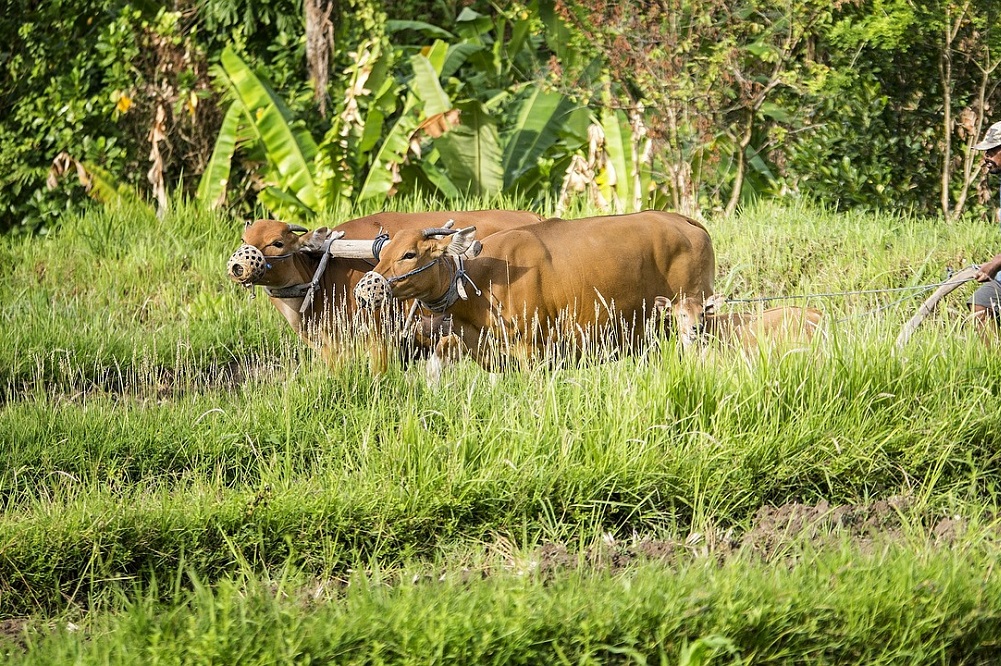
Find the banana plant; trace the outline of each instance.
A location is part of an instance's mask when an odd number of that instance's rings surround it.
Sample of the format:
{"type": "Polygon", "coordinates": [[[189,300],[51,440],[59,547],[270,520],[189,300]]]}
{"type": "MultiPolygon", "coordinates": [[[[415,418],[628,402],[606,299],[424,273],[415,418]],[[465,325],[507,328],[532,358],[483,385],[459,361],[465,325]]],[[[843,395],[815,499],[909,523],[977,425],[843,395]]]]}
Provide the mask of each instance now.
{"type": "MultiPolygon", "coordinates": [[[[421,133],[429,120],[440,117],[451,110],[451,102],[440,85],[439,77],[447,55],[447,45],[437,39],[426,53],[414,55],[409,61],[413,76],[408,84],[398,116],[391,124],[378,149],[374,153],[366,176],[358,194],[358,201],[374,198],[385,198],[396,193],[398,184],[403,180],[401,175],[412,154],[419,160],[422,155],[420,145],[421,133]],[[422,124],[419,112],[428,116],[422,124]]],[[[454,191],[454,186],[436,167],[430,166],[427,171],[432,181],[437,181],[439,190],[454,191]]],[[[429,155],[428,163],[433,166],[435,159],[429,155]]],[[[396,95],[392,95],[392,103],[395,104],[396,95]]]]}
{"type": "Polygon", "coordinates": [[[291,128],[292,115],[282,99],[228,46],[223,52],[214,73],[228,90],[232,99],[210,161],[199,184],[198,197],[212,208],[225,198],[225,189],[235,148],[242,132],[262,148],[268,162],[263,175],[267,186],[259,195],[261,202],[273,210],[296,218],[309,217],[318,209],[320,200],[312,174],[318,146],[308,132],[291,128]]]}
{"type": "Polygon", "coordinates": [[[517,108],[516,123],[503,135],[504,147],[502,166],[504,178],[503,188],[508,191],[525,184],[524,177],[536,168],[540,159],[564,137],[564,131],[571,121],[570,116],[576,111],[582,111],[563,95],[553,92],[548,92],[539,87],[532,87],[517,108]]]}
{"type": "Polygon", "coordinates": [[[502,14],[493,20],[466,7],[457,18],[455,31],[462,39],[449,47],[440,76],[460,113],[461,123],[451,131],[434,141],[442,171],[460,191],[483,195],[517,192],[531,196],[547,191],[552,185],[552,164],[559,162],[565,168],[573,151],[583,143],[582,109],[577,109],[564,95],[544,89],[533,82],[517,82],[517,71],[531,71],[541,42],[533,39],[533,12],[510,20],[502,14]]]}
{"type": "Polygon", "coordinates": [[[148,210],[151,216],[155,213],[153,207],[146,203],[139,192],[128,184],[119,181],[109,172],[96,164],[78,160],[65,152],[60,152],[51,164],[47,179],[47,187],[51,190],[56,188],[59,180],[71,172],[75,172],[78,180],[92,199],[106,205],[115,206],[128,205],[148,210]]]}
{"type": "Polygon", "coordinates": [[[232,161],[236,148],[240,123],[245,116],[243,108],[235,103],[231,103],[226,112],[209,161],[199,183],[196,196],[212,210],[225,204],[228,183],[230,178],[232,161]]]}
{"type": "Polygon", "coordinates": [[[416,30],[431,36],[432,44],[415,49],[390,46],[385,39],[373,39],[359,47],[355,64],[348,71],[347,89],[327,132],[317,143],[307,132],[294,129],[292,114],[266,81],[255,73],[230,48],[225,51],[215,72],[232,99],[209,163],[199,185],[198,198],[214,207],[224,202],[235,152],[250,146],[265,157],[266,164],[261,174],[267,186],[258,195],[260,202],[280,215],[303,221],[319,211],[336,210],[343,201],[385,200],[398,192],[417,192],[448,198],[469,194],[488,196],[516,192],[531,196],[546,192],[584,140],[585,113],[560,94],[511,78],[519,71],[528,71],[540,43],[528,18],[489,18],[466,8],[460,15],[455,34],[438,29],[430,31],[417,22],[399,22],[386,28],[416,30]]]}

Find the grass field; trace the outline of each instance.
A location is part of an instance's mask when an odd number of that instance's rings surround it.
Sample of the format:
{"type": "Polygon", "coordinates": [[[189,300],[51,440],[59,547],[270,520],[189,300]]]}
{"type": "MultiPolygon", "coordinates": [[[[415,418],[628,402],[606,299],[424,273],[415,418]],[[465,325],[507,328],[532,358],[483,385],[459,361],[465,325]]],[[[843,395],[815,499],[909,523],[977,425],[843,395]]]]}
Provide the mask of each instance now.
{"type": "Polygon", "coordinates": [[[684,358],[670,342],[642,357],[560,370],[540,368],[492,379],[468,361],[448,369],[439,387],[429,389],[420,368],[395,365],[380,380],[371,377],[363,360],[333,373],[298,342],[265,297],[252,299],[225,277],[225,261],[239,243],[240,224],[183,206],[162,221],[129,211],[101,211],[65,220],[60,232],[41,238],[0,238],[0,374],[0,657],[8,663],[678,663],[991,663],[1001,659],[1001,522],[998,518],[1001,360],[964,322],[970,286],[953,293],[899,354],[893,340],[926,292],[900,289],[930,284],[1001,249],[996,228],[974,220],[953,224],[913,217],[762,207],[708,223],[718,259],[717,290],[739,299],[830,294],[786,301],[825,310],[824,332],[806,349],[771,349],[747,359],[734,349],[684,358]]]}

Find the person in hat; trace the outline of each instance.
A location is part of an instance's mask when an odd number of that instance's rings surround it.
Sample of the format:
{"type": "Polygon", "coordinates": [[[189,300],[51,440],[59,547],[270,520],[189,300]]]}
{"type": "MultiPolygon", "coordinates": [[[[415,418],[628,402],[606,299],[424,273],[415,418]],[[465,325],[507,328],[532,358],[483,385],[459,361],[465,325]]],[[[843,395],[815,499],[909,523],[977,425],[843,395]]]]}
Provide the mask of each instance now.
{"type": "MultiPolygon", "coordinates": [[[[975,321],[983,332],[988,326],[992,326],[992,332],[996,334],[1001,312],[1001,283],[996,279],[1001,268],[1001,252],[980,266],[976,274],[977,281],[983,283],[974,294],[970,301],[975,321]]],[[[1001,121],[989,127],[982,141],[974,145],[973,149],[984,152],[984,167],[990,175],[1001,175],[1001,121]]]]}

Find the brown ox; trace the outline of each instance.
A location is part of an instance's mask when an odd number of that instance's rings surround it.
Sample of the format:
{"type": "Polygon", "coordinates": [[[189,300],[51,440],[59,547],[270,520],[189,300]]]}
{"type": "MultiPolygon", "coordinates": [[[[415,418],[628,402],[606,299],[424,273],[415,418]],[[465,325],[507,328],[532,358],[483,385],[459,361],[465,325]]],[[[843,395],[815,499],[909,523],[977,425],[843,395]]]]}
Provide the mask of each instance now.
{"type": "MultiPolygon", "coordinates": [[[[228,274],[236,282],[247,287],[262,286],[272,303],[300,336],[332,362],[339,358],[346,333],[352,337],[356,331],[343,331],[345,324],[355,318],[357,309],[352,291],[359,280],[375,264],[371,243],[381,232],[392,234],[407,229],[444,225],[450,220],[459,225],[477,224],[488,233],[535,223],[541,220],[537,214],[520,211],[447,211],[411,213],[384,212],[344,222],[332,229],[320,228],[314,231],[274,220],[259,220],[245,227],[242,245],[228,261],[228,274]],[[319,274],[324,242],[342,232],[344,240],[367,241],[367,258],[330,258],[319,274]],[[309,296],[309,286],[315,278],[317,286],[309,296]]],[[[380,343],[369,347],[375,372],[385,370],[386,352],[380,343]]]]}
{"type": "Polygon", "coordinates": [[[716,263],[708,231],[695,221],[674,213],[648,211],[642,213],[571,220],[551,219],[529,227],[496,233],[480,242],[474,240],[476,229],[408,231],[397,232],[384,249],[377,267],[359,285],[355,297],[377,308],[394,298],[419,300],[428,309],[451,314],[455,336],[480,365],[489,370],[504,368],[511,360],[522,361],[550,351],[553,343],[564,344],[573,356],[585,351],[633,350],[646,339],[656,296],[696,295],[700,300],[711,294],[716,263]]]}
{"type": "Polygon", "coordinates": [[[738,312],[716,313],[717,309],[725,299],[715,295],[707,300],[686,296],[673,303],[669,298],[659,297],[655,305],[658,310],[673,315],[677,334],[683,348],[690,349],[710,339],[739,346],[746,352],[754,351],[762,341],[793,341],[805,344],[812,339],[823,318],[823,312],[817,309],[794,306],[775,307],[756,312],[738,312]]]}

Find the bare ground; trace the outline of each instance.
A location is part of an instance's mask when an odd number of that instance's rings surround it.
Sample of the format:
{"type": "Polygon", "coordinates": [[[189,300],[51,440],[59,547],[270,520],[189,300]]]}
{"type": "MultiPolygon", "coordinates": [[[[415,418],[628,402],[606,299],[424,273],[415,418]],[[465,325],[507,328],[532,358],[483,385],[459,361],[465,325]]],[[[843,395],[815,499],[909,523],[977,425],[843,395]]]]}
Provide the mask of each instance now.
{"type": "Polygon", "coordinates": [[[656,561],[674,565],[695,557],[710,557],[722,562],[737,555],[759,559],[765,562],[778,562],[794,555],[802,547],[821,549],[847,543],[863,552],[904,539],[903,523],[924,525],[929,540],[935,545],[949,546],[965,531],[965,521],[959,517],[926,517],[914,515],[911,500],[900,495],[866,505],[832,505],[825,500],[813,505],[790,503],[776,507],[764,506],[760,508],[747,532],[737,535],[734,530],[714,530],[707,533],[693,532],[683,539],[642,539],[625,542],[606,537],[601,544],[581,552],[573,552],[563,544],[545,543],[532,558],[542,576],[552,576],[561,570],[589,567],[615,572],[636,563],[656,561]]]}
{"type": "MultiPolygon", "coordinates": [[[[23,650],[27,648],[25,641],[25,629],[29,620],[22,618],[12,619],[0,620],[0,646],[5,645],[10,645],[19,648],[23,650]]],[[[1,657],[3,652],[0,652],[1,657]]]]}

